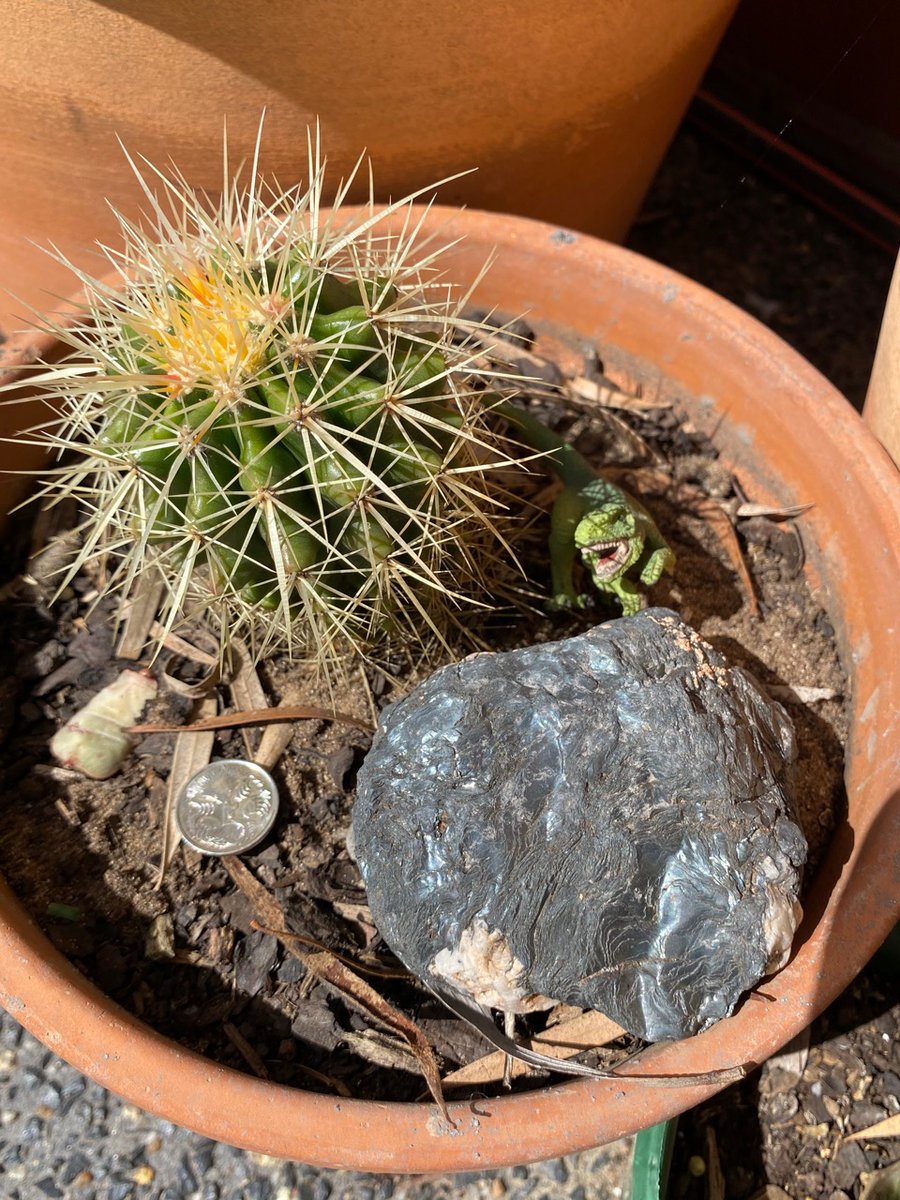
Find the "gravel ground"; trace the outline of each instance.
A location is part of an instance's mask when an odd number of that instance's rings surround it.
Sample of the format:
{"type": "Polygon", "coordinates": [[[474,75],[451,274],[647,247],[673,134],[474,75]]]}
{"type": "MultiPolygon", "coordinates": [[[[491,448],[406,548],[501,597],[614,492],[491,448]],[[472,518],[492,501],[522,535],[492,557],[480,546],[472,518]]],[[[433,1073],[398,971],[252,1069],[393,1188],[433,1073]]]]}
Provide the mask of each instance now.
{"type": "MultiPolygon", "coordinates": [[[[4,1200],[38,1200],[59,1197],[88,1200],[366,1200],[400,1196],[414,1200],[492,1200],[567,1196],[572,1200],[600,1200],[627,1195],[631,1144],[627,1141],[548,1163],[476,1174],[416,1179],[319,1170],[246,1153],[199,1137],[123,1103],[70,1068],[0,1013],[0,1197],[4,1200]]],[[[629,245],[714,288],[767,323],[809,358],[857,405],[862,403],[892,266],[887,255],[794,197],[787,195],[705,140],[685,130],[673,145],[629,245]]]]}
{"type": "Polygon", "coordinates": [[[624,1196],[630,1161],[630,1140],[547,1163],[446,1177],[385,1176],[345,1171],[326,1171],[249,1153],[196,1135],[124,1103],[54,1056],[0,1009],[0,1196],[5,1200],[178,1200],[375,1200],[524,1200],[548,1200],[565,1194],[573,1200],[602,1200],[624,1196]]]}

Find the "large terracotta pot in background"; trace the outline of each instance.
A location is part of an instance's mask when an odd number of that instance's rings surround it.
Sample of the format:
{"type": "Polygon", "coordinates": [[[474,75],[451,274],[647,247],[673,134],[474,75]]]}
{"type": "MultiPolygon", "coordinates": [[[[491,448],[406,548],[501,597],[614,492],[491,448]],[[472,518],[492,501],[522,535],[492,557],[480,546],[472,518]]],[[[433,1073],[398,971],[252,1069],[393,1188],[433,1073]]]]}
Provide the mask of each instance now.
{"type": "Polygon", "coordinates": [[[37,248],[52,242],[81,265],[94,261],[92,242],[115,235],[106,200],[132,214],[140,194],[117,139],[157,164],[173,158],[193,185],[215,191],[220,185],[224,118],[238,158],[251,152],[262,110],[267,110],[263,161],[285,186],[305,175],[307,126],[319,118],[335,181],[350,170],[364,148],[372,156],[379,195],[396,197],[460,171],[478,170],[444,189],[443,202],[520,213],[617,239],[625,234],[737,0],[447,0],[427,5],[418,0],[230,0],[217,4],[176,0],[0,0],[0,126],[4,155],[0,173],[0,329],[21,328],[25,302],[46,310],[49,293],[70,287],[68,274],[37,248]]]}
{"type": "MultiPolygon", "coordinates": [[[[494,247],[499,256],[480,286],[475,302],[567,328],[630,361],[636,375],[683,399],[695,424],[708,430],[754,500],[815,505],[802,519],[811,583],[833,623],[852,682],[853,722],[847,762],[848,812],[805,899],[806,915],[791,964],[761,989],[770,1001],[751,1003],[704,1034],[659,1050],[652,1063],[655,1073],[701,1072],[720,1066],[762,1062],[808,1024],[848,984],[888,933],[900,911],[900,802],[896,793],[900,747],[897,598],[900,593],[900,475],[849,404],[799,356],[753,319],[690,281],[622,249],[529,220],[434,210],[425,226],[449,241],[462,236],[445,261],[452,278],[471,280],[494,247]]],[[[474,1169],[547,1158],[602,1143],[670,1117],[712,1094],[712,1087],[657,1088],[624,1081],[577,1081],[512,1096],[450,1105],[456,1128],[447,1128],[433,1104],[389,1104],[347,1100],[273,1085],[216,1065],[155,1034],[88,984],[31,924],[7,889],[0,889],[0,1002],[50,1047],[112,1091],[181,1125],[243,1147],[314,1164],[399,1172],[474,1169]]],[[[0,353],[0,373],[29,351],[26,340],[11,341],[0,353]]]]}

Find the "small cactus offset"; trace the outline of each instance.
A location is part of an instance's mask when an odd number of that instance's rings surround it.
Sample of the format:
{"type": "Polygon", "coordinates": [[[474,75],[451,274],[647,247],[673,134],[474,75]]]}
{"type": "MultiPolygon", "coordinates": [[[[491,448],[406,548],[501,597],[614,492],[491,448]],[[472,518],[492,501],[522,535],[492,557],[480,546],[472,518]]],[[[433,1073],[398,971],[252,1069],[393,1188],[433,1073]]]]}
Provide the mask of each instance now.
{"type": "Polygon", "coordinates": [[[485,416],[484,395],[460,300],[435,272],[433,247],[417,252],[409,200],[380,211],[370,202],[349,222],[322,206],[323,167],[311,150],[309,185],[281,193],[265,190],[254,167],[248,186],[231,179],[220,203],[212,208],[196,198],[179,175],[162,175],[164,202],[145,184],[152,217],[140,228],[120,217],[124,249],[106,252],[120,279],[113,284],[78,274],[88,303],[84,319],[56,330],[73,353],[31,381],[61,414],[49,428],[30,432],[59,458],[42,487],[51,500],[74,496],[86,509],[81,549],[62,585],[87,564],[99,561],[101,585],[127,599],[149,570],[159,571],[167,584],[161,624],[167,630],[199,616],[216,629],[224,653],[234,635],[250,641],[255,657],[280,649],[331,664],[349,648],[368,656],[393,643],[421,647],[465,621],[466,610],[489,603],[500,562],[508,562],[506,500],[491,471],[508,458],[485,416]]]}

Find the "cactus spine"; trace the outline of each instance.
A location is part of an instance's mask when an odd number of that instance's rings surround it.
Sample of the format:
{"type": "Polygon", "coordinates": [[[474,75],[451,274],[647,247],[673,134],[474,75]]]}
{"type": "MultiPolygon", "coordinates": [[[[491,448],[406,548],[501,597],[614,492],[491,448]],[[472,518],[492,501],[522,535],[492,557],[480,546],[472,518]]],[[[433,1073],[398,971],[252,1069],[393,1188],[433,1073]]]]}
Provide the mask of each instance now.
{"type": "Polygon", "coordinates": [[[504,537],[505,501],[491,473],[507,456],[486,419],[479,375],[459,297],[439,277],[433,249],[415,250],[415,222],[407,200],[379,212],[371,202],[349,224],[322,206],[323,165],[311,149],[309,186],[280,193],[265,188],[253,166],[249,186],[230,180],[220,203],[210,210],[177,175],[165,175],[162,201],[143,183],[153,209],[141,228],[119,217],[125,248],[106,252],[121,280],[114,286],[78,273],[88,301],[84,320],[57,331],[73,352],[64,364],[43,369],[34,382],[62,415],[52,426],[31,434],[61,456],[42,489],[51,500],[74,495],[85,507],[82,548],[62,586],[83,566],[101,559],[105,584],[126,599],[150,567],[161,572],[167,585],[162,625],[168,629],[199,615],[216,629],[224,651],[235,634],[251,641],[255,655],[283,649],[327,663],[351,648],[368,657],[386,645],[442,639],[470,608],[488,603],[498,562],[509,559],[504,537]]]}

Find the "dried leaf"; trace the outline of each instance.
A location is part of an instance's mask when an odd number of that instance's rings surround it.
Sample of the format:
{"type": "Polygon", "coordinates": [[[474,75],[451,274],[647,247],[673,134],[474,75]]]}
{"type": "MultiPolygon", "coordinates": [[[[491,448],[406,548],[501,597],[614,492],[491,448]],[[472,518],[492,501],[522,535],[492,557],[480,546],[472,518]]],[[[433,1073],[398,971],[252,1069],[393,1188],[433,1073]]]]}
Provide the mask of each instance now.
{"type": "Polygon", "coordinates": [[[739,504],[734,511],[737,518],[765,517],[773,520],[793,518],[803,514],[814,507],[813,502],[784,507],[776,507],[750,502],[744,502],[739,504]]]}
{"type": "MultiPolygon", "coordinates": [[[[210,762],[214,741],[213,733],[200,734],[179,732],[175,744],[169,777],[165,811],[163,817],[163,841],[160,866],[155,888],[159,889],[176,848],[181,839],[175,818],[175,802],[180,791],[193,776],[210,762]]],[[[215,713],[217,702],[213,697],[200,702],[196,710],[202,718],[215,713]]]]}
{"type": "Polygon", "coordinates": [[[208,695],[220,680],[220,672],[218,663],[213,663],[207,672],[198,682],[188,682],[179,678],[171,669],[171,663],[167,663],[161,673],[162,682],[167,689],[190,699],[200,699],[208,695]]]}
{"type": "Polygon", "coordinates": [[[117,657],[135,660],[140,657],[149,640],[164,593],[164,580],[157,570],[151,574],[143,576],[138,587],[129,604],[117,650],[117,657]]]}
{"type": "Polygon", "coordinates": [[[297,943],[331,954],[352,969],[381,978],[394,978],[405,979],[409,978],[409,972],[401,968],[392,968],[373,963],[365,963],[329,948],[316,939],[304,934],[286,930],[282,927],[273,928],[262,924],[257,921],[251,921],[251,928],[265,934],[278,938],[287,944],[292,942],[297,943]]]}
{"type": "MultiPolygon", "coordinates": [[[[246,647],[241,641],[235,642],[234,659],[237,668],[229,684],[233,706],[239,710],[262,710],[268,707],[269,701],[246,647]]],[[[253,758],[256,748],[256,740],[252,737],[249,729],[243,728],[242,734],[248,756],[253,758]]]]}
{"type": "Polygon", "coordinates": [[[615,408],[627,411],[645,411],[671,407],[671,403],[665,400],[645,398],[642,394],[630,394],[622,391],[608,380],[577,377],[567,382],[567,388],[577,399],[601,406],[615,408]]]}
{"type": "Polygon", "coordinates": [[[780,701],[798,701],[804,703],[812,703],[834,699],[840,694],[834,689],[825,687],[810,687],[799,685],[768,685],[767,690],[772,697],[780,701]]]}
{"type": "Polygon", "coordinates": [[[223,714],[213,717],[199,719],[183,725],[176,725],[164,723],[148,723],[129,727],[128,732],[136,734],[196,732],[236,727],[268,724],[303,719],[312,719],[338,722],[351,725],[371,733],[373,728],[360,718],[327,709],[304,705],[281,705],[254,710],[223,714]]]}
{"type": "MultiPolygon", "coordinates": [[[[600,1012],[590,1011],[558,1024],[536,1035],[526,1043],[529,1049],[538,1050],[561,1060],[571,1058],[583,1052],[606,1044],[623,1035],[625,1031],[617,1024],[600,1012]]],[[[507,1054],[502,1051],[495,1051],[453,1071],[444,1078],[443,1083],[455,1086],[484,1084],[499,1082],[503,1075],[507,1054]]],[[[528,1073],[528,1065],[514,1058],[511,1077],[515,1078],[528,1073]]]]}
{"type": "Polygon", "coordinates": [[[810,1039],[810,1031],[808,1026],[788,1043],[779,1054],[769,1059],[766,1065],[766,1072],[776,1090],[786,1090],[794,1087],[802,1077],[808,1063],[810,1039]]]}
{"type": "Polygon", "coordinates": [[[707,1200],[725,1200],[725,1183],[719,1156],[715,1132],[712,1126],[707,1126],[706,1133],[706,1192],[707,1200]]]}
{"type": "Polygon", "coordinates": [[[217,657],[170,631],[166,632],[158,622],[154,622],[150,629],[150,636],[158,638],[161,645],[179,655],[194,662],[211,667],[219,667],[219,661],[217,657]]]}
{"type": "Polygon", "coordinates": [[[891,1116],[867,1128],[849,1135],[845,1140],[849,1141],[867,1139],[875,1140],[883,1138],[900,1137],[900,1113],[891,1116]]]}
{"type": "Polygon", "coordinates": [[[858,1200],[900,1200],[900,1160],[883,1169],[870,1172],[862,1172],[859,1177],[860,1190],[858,1200]]]}

